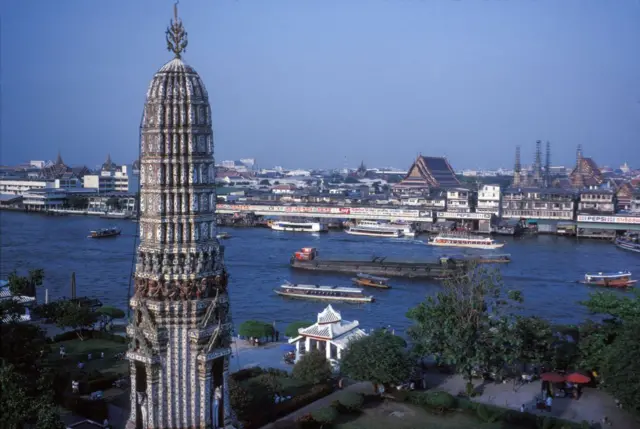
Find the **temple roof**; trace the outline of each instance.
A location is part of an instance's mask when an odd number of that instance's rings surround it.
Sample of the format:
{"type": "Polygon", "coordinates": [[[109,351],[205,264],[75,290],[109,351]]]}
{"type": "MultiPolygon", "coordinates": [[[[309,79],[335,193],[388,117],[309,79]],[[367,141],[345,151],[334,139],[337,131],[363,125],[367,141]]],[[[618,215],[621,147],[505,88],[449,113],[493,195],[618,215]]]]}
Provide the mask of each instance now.
{"type": "Polygon", "coordinates": [[[443,157],[428,157],[420,155],[412,165],[404,179],[393,187],[407,187],[412,188],[439,187],[443,188],[456,187],[461,185],[447,159],[443,157]]]}
{"type": "Polygon", "coordinates": [[[105,170],[112,170],[116,168],[117,166],[111,159],[110,154],[108,154],[106,159],[105,163],[102,164],[102,169],[105,170]]]}

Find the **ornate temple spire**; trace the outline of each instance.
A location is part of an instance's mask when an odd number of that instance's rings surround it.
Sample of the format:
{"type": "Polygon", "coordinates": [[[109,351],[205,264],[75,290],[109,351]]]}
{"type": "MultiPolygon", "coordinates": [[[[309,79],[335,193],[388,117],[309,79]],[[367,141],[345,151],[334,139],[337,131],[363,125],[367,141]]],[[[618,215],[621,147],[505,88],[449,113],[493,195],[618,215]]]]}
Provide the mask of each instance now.
{"type": "Polygon", "coordinates": [[[519,187],[521,184],[521,170],[520,149],[520,145],[516,146],[515,162],[514,169],[514,176],[512,184],[513,187],[519,187]]]}
{"type": "Polygon", "coordinates": [[[546,151],[545,170],[544,175],[545,173],[545,187],[550,187],[551,185],[551,175],[550,171],[551,161],[551,150],[550,143],[548,140],[546,143],[546,151]]]}
{"type": "Polygon", "coordinates": [[[61,154],[59,150],[58,152],[55,164],[58,165],[64,165],[64,163],[61,157],[61,154]]]}
{"type": "Polygon", "coordinates": [[[576,157],[576,165],[575,174],[574,187],[578,189],[582,189],[586,185],[584,184],[583,167],[582,165],[583,163],[582,147],[580,143],[577,148],[576,157]]]}
{"type": "Polygon", "coordinates": [[[172,52],[175,54],[175,58],[180,59],[183,52],[185,52],[188,44],[187,35],[181,20],[178,16],[178,10],[177,6],[179,2],[178,0],[174,5],[174,18],[170,21],[170,25],[166,31],[167,50],[172,52]]]}

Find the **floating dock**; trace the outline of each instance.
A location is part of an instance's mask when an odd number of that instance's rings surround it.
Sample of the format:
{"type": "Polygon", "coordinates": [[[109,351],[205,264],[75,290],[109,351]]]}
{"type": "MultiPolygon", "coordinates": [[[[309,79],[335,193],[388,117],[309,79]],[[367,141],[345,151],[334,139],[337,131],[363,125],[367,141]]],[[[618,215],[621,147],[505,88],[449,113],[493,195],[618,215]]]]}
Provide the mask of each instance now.
{"type": "Polygon", "coordinates": [[[408,261],[395,260],[386,257],[374,256],[370,258],[336,258],[320,257],[315,248],[303,248],[292,256],[290,260],[290,266],[295,269],[356,274],[360,273],[377,276],[442,279],[467,268],[472,264],[495,263],[506,263],[510,261],[509,255],[468,256],[452,257],[442,257],[434,260],[408,261]]]}

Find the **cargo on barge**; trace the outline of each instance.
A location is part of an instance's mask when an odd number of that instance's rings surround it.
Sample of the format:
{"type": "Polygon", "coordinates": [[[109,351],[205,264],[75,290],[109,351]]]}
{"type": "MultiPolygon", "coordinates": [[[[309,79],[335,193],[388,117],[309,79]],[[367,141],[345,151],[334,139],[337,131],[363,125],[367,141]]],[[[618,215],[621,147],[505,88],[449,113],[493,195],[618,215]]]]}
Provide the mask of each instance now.
{"type": "Polygon", "coordinates": [[[291,257],[290,264],[292,268],[316,271],[340,272],[353,274],[359,273],[377,276],[392,277],[426,278],[439,279],[445,278],[469,266],[472,259],[458,259],[446,257],[429,261],[396,261],[383,257],[376,256],[365,259],[334,259],[319,257],[315,248],[303,248],[291,257]]]}

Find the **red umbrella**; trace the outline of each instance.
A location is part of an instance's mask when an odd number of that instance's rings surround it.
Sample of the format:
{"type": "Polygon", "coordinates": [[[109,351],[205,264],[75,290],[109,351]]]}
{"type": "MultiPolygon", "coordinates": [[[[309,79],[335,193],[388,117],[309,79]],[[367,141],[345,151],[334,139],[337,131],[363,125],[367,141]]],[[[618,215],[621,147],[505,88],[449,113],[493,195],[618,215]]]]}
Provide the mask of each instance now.
{"type": "Polygon", "coordinates": [[[568,374],[566,377],[566,381],[577,384],[585,384],[590,382],[591,380],[592,379],[588,376],[584,374],[577,372],[573,372],[575,373],[568,374]]]}
{"type": "Polygon", "coordinates": [[[565,381],[565,377],[563,375],[556,373],[551,372],[549,373],[544,373],[540,375],[541,380],[550,382],[555,383],[559,383],[565,381]]]}

